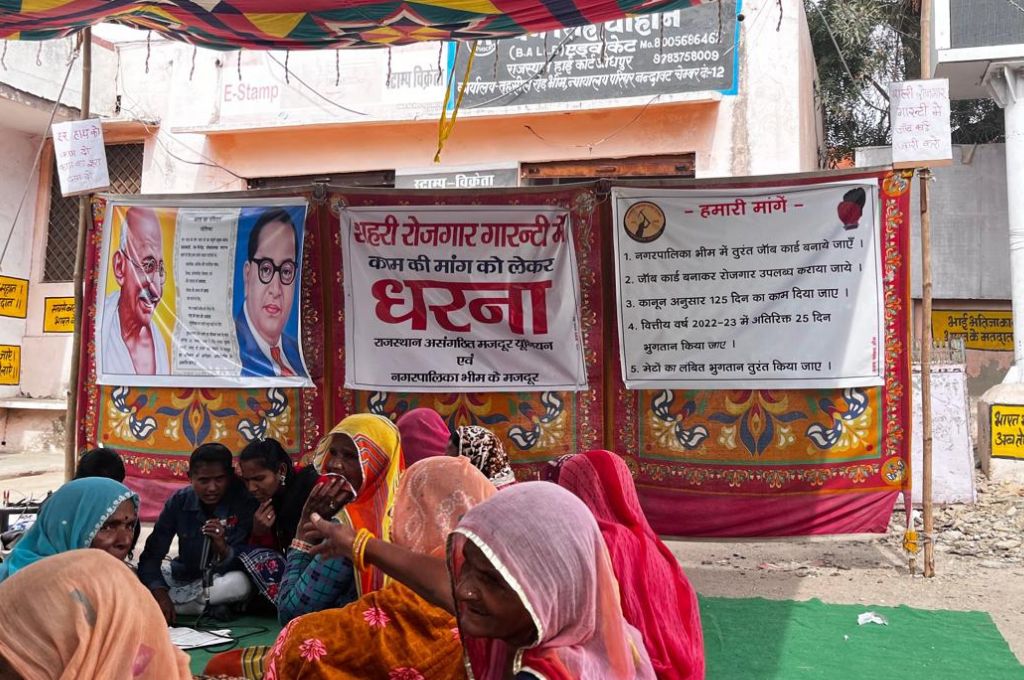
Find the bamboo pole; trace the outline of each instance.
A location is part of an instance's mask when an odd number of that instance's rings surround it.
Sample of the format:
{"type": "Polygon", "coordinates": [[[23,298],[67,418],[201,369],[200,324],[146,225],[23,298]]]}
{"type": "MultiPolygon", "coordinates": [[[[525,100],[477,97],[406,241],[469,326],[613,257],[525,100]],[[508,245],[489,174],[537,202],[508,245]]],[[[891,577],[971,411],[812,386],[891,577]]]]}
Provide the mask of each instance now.
{"type": "MultiPolygon", "coordinates": [[[[931,365],[932,335],[931,328],[932,296],[931,227],[929,197],[930,169],[922,168],[919,173],[921,220],[922,304],[921,345],[922,450],[922,490],[924,559],[923,572],[925,577],[935,577],[935,563],[933,534],[934,525],[933,500],[932,412],[930,371],[931,365]]],[[[931,28],[932,0],[921,0],[921,79],[931,78],[931,28]]]]}
{"type": "MultiPolygon", "coordinates": [[[[74,277],[74,327],[72,339],[72,352],[66,413],[65,468],[65,479],[69,480],[73,477],[77,462],[76,455],[78,424],[78,401],[80,372],[83,313],[83,282],[86,239],[90,217],[91,201],[91,194],[85,194],[79,198],[79,216],[74,277]]],[[[91,27],[86,27],[82,33],[82,81],[80,118],[84,120],[90,118],[91,108],[92,42],[91,27]]]]}

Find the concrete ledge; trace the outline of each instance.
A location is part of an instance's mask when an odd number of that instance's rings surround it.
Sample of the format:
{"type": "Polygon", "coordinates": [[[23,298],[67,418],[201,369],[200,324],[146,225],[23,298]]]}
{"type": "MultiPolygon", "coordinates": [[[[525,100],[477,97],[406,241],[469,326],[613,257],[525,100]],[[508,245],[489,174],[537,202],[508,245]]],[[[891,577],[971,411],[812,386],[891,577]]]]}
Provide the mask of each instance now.
{"type": "Polygon", "coordinates": [[[63,399],[12,398],[0,399],[0,408],[7,409],[36,410],[59,411],[66,411],[67,407],[67,402],[63,399]]]}

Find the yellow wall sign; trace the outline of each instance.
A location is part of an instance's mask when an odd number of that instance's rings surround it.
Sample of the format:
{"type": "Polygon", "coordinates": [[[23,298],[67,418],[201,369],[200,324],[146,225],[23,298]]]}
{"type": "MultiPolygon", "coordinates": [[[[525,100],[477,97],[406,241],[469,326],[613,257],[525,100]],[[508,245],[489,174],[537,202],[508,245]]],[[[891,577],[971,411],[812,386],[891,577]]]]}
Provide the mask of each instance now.
{"type": "Polygon", "coordinates": [[[17,345],[0,345],[0,385],[18,385],[20,381],[21,353],[21,347],[17,345]]]}
{"type": "Polygon", "coordinates": [[[74,297],[45,297],[43,333],[72,333],[74,329],[74,316],[75,310],[74,297]]]}
{"type": "Polygon", "coordinates": [[[25,319],[27,315],[28,293],[29,280],[14,277],[0,276],[0,316],[25,319]]]}
{"type": "Polygon", "coordinates": [[[990,408],[992,446],[992,456],[1002,458],[1013,458],[1024,459],[1024,406],[993,404],[990,408]]]}
{"type": "Polygon", "coordinates": [[[932,333],[935,341],[946,342],[956,336],[964,337],[966,349],[1005,351],[1013,351],[1013,337],[1012,312],[1007,310],[937,310],[932,312],[932,333]]]}

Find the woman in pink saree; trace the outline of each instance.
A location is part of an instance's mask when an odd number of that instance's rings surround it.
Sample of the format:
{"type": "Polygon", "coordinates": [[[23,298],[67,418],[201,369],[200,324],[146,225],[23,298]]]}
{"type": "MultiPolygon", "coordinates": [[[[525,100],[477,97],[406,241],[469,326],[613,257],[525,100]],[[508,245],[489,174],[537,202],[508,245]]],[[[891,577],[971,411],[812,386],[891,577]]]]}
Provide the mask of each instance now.
{"type": "Polygon", "coordinates": [[[619,456],[605,450],[596,450],[571,457],[560,466],[557,482],[582,500],[594,515],[609,551],[613,567],[620,585],[622,609],[627,621],[640,630],[659,680],[703,680],[705,672],[702,631],[697,597],[673,554],[658,538],[644,516],[629,468],[619,456]]]}
{"type": "Polygon", "coordinates": [[[623,619],[618,589],[607,550],[593,515],[579,499],[560,487],[544,482],[527,482],[510,487],[467,512],[449,539],[448,557],[460,634],[474,680],[607,680],[654,679],[653,671],[639,633],[623,619]]]}

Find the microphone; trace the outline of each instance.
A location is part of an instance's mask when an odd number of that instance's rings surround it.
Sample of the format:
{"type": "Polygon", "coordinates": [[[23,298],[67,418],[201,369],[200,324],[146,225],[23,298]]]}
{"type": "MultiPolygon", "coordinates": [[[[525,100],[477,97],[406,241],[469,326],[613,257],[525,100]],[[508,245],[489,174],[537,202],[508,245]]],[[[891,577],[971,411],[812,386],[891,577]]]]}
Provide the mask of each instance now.
{"type": "MultiPolygon", "coordinates": [[[[204,534],[200,562],[200,566],[202,573],[202,591],[204,606],[208,605],[210,598],[210,590],[213,580],[213,571],[212,538],[208,535],[204,534]]],[[[208,514],[204,513],[209,520],[211,518],[208,514]]]]}

